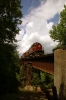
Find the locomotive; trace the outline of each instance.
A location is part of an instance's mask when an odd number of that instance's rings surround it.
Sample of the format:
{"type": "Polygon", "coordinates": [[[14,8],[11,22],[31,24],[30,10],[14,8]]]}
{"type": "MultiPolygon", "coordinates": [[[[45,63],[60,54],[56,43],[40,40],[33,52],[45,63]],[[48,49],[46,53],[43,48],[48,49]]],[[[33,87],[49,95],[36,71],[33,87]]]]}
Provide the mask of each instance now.
{"type": "Polygon", "coordinates": [[[23,58],[35,57],[44,55],[44,50],[42,49],[42,45],[39,43],[37,42],[33,44],[29,49],[30,50],[28,50],[24,53],[22,53],[24,54],[20,57],[23,58]]]}

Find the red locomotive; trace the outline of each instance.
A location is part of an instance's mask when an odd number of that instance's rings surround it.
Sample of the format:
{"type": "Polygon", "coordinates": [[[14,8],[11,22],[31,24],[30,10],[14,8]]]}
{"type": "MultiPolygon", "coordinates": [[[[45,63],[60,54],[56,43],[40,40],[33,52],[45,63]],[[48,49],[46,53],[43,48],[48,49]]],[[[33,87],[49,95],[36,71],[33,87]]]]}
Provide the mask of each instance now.
{"type": "Polygon", "coordinates": [[[33,44],[29,49],[30,50],[28,50],[23,54],[21,58],[32,57],[41,56],[39,55],[44,55],[44,50],[42,50],[42,45],[39,43],[37,42],[33,44]]]}

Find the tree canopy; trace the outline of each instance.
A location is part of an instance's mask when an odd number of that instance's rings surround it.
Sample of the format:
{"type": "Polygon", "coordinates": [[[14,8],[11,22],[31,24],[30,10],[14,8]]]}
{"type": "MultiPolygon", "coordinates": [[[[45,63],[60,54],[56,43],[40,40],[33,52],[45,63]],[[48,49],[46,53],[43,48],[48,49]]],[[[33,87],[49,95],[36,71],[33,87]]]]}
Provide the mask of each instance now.
{"type": "Polygon", "coordinates": [[[59,23],[55,26],[53,24],[52,29],[51,31],[50,29],[50,36],[54,41],[58,41],[59,42],[59,46],[65,46],[66,44],[66,5],[64,5],[64,9],[60,12],[60,19],[59,23]]]}
{"type": "Polygon", "coordinates": [[[18,35],[19,31],[18,25],[21,24],[21,19],[22,15],[21,8],[21,1],[19,0],[1,0],[0,5],[0,94],[1,92],[0,96],[2,93],[11,92],[12,92],[16,90],[18,86],[18,82],[19,83],[17,79],[17,75],[19,72],[19,59],[18,52],[16,50],[16,45],[13,43],[16,41],[15,37],[17,33],[18,35]]]}
{"type": "Polygon", "coordinates": [[[22,16],[21,9],[20,11],[21,7],[20,1],[21,2],[20,0],[1,0],[0,5],[0,41],[5,42],[13,42],[15,39],[16,34],[18,34],[19,30],[20,29],[16,26],[21,23],[21,19],[20,19],[22,16]]]}

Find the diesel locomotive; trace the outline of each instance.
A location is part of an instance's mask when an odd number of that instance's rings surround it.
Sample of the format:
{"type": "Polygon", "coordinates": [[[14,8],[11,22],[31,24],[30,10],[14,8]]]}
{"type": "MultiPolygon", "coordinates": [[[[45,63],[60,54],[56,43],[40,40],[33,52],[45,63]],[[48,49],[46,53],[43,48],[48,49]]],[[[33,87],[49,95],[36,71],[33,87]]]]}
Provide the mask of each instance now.
{"type": "Polygon", "coordinates": [[[39,43],[37,42],[33,44],[29,49],[30,50],[28,50],[24,53],[22,53],[24,54],[20,57],[23,58],[35,57],[44,55],[44,50],[42,49],[42,45],[39,43]]]}

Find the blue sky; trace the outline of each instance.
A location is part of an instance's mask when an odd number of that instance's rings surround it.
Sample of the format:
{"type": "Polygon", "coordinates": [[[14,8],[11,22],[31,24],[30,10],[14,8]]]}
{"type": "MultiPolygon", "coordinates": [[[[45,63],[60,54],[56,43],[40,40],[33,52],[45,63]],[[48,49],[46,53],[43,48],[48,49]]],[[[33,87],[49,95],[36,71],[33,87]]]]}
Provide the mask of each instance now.
{"type": "Polygon", "coordinates": [[[22,10],[23,15],[26,16],[29,12],[31,7],[32,8],[33,7],[34,8],[38,7],[40,5],[40,1],[38,0],[22,0],[23,9],[22,10]],[[29,10],[29,11],[28,12],[28,10],[29,10]]]}
{"type": "Polygon", "coordinates": [[[59,17],[60,17],[58,13],[54,16],[54,17],[48,20],[48,23],[53,22],[55,26],[59,21],[59,17]]]}
{"type": "Polygon", "coordinates": [[[33,43],[37,42],[41,43],[45,52],[45,54],[52,53],[52,49],[57,45],[57,42],[54,42],[50,37],[49,32],[52,28],[52,25],[56,25],[59,21],[60,20],[59,18],[60,10],[61,12],[65,3],[66,5],[66,0],[22,0],[22,6],[23,6],[22,10],[23,16],[22,21],[23,21],[21,25],[19,26],[21,30],[19,33],[20,34],[16,36],[17,40],[21,40],[17,43],[19,46],[18,50],[20,55],[21,55],[27,50],[28,50],[33,43]]]}
{"type": "MultiPolygon", "coordinates": [[[[23,10],[22,8],[23,17],[27,15],[29,13],[31,9],[29,8],[38,8],[36,7],[40,6],[40,0],[22,0],[23,10]]],[[[48,23],[52,21],[53,23],[54,21],[55,26],[59,20],[59,14],[57,13],[54,17],[48,20],[47,19],[48,23]]],[[[45,2],[47,1],[45,0],[44,0],[45,2]]]]}

